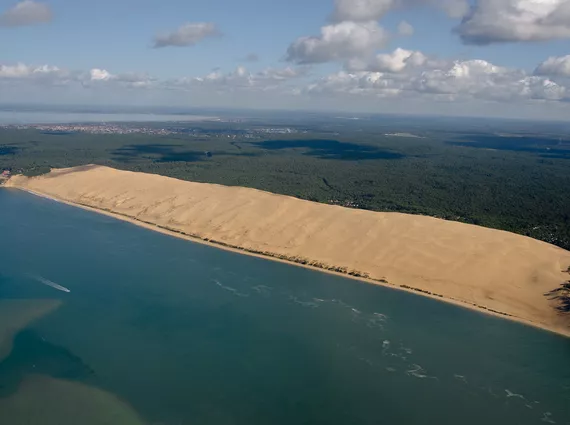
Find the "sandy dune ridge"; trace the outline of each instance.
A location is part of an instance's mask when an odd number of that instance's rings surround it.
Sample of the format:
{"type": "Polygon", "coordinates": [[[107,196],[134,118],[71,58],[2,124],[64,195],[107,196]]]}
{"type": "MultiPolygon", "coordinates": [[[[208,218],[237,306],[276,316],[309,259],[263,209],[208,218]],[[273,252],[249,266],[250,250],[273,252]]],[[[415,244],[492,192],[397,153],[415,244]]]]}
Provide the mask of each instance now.
{"type": "Polygon", "coordinates": [[[316,203],[248,188],[189,182],[157,175],[123,171],[101,166],[86,166],[57,170],[34,179],[15,175],[5,186],[19,188],[59,200],[109,213],[158,230],[170,230],[181,236],[186,236],[232,248],[360,277],[372,282],[414,291],[508,317],[570,336],[570,318],[556,311],[552,302],[544,294],[557,288],[564,282],[569,280],[570,252],[549,244],[512,233],[429,217],[395,213],[372,212],[316,203]]]}

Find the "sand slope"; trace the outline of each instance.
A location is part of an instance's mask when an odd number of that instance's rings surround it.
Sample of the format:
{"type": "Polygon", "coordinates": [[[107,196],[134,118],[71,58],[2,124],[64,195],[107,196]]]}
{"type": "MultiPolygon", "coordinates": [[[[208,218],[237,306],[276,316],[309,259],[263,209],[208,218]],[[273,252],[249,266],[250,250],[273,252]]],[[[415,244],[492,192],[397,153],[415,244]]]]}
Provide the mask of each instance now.
{"type": "Polygon", "coordinates": [[[394,213],[380,213],[320,204],[245,188],[187,182],[156,175],[121,171],[101,166],[87,166],[53,171],[48,175],[30,179],[20,176],[13,177],[6,185],[33,191],[61,200],[110,211],[205,239],[272,255],[307,259],[325,266],[345,267],[348,271],[355,270],[376,280],[386,280],[390,285],[411,287],[471,305],[476,305],[512,316],[569,335],[568,319],[557,314],[543,294],[556,288],[570,277],[565,271],[570,265],[570,252],[542,242],[511,233],[428,217],[394,213]]]}

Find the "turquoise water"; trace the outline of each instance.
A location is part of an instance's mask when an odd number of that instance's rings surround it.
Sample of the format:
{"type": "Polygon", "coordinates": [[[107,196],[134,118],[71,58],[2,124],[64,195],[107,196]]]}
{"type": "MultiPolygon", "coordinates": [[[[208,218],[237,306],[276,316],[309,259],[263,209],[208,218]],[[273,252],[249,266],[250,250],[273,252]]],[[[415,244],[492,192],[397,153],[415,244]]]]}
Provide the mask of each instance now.
{"type": "MultiPolygon", "coordinates": [[[[21,391],[21,381],[32,374],[79,382],[115,395],[135,409],[147,424],[340,424],[570,424],[570,339],[413,295],[292,266],[232,253],[166,236],[103,216],[9,189],[0,189],[0,300],[25,299],[61,299],[61,307],[17,332],[11,353],[0,365],[0,404],[21,391]],[[70,289],[70,293],[49,286],[49,282],[70,289]]],[[[49,423],[49,408],[39,423],[49,423]]]]}

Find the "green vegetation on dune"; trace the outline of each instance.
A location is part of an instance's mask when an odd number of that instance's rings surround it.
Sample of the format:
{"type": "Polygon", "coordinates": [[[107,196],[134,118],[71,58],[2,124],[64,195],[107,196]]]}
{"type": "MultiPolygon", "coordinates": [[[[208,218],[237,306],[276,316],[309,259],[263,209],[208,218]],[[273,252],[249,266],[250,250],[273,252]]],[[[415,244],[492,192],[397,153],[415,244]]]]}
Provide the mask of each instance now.
{"type": "Polygon", "coordinates": [[[570,143],[558,135],[514,137],[485,133],[412,129],[423,138],[388,136],[383,134],[404,132],[403,128],[388,129],[384,126],[352,124],[332,130],[322,125],[311,132],[306,127],[296,134],[248,134],[243,124],[206,124],[198,131],[163,136],[143,134],[48,134],[32,129],[0,129],[0,167],[35,175],[47,172],[50,167],[66,167],[93,163],[129,170],[154,173],[187,180],[245,186],[317,201],[373,210],[424,214],[516,232],[570,249],[570,143]]]}

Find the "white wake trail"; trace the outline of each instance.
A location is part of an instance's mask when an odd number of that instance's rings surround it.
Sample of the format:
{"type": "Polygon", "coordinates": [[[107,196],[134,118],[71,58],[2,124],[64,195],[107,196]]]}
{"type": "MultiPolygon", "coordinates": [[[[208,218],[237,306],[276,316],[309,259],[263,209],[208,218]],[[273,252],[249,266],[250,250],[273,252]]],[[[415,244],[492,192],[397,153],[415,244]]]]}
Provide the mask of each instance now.
{"type": "Polygon", "coordinates": [[[44,278],[40,276],[32,276],[35,280],[46,285],[63,292],[70,293],[71,291],[67,288],[56,283],[48,279],[44,278]]]}

